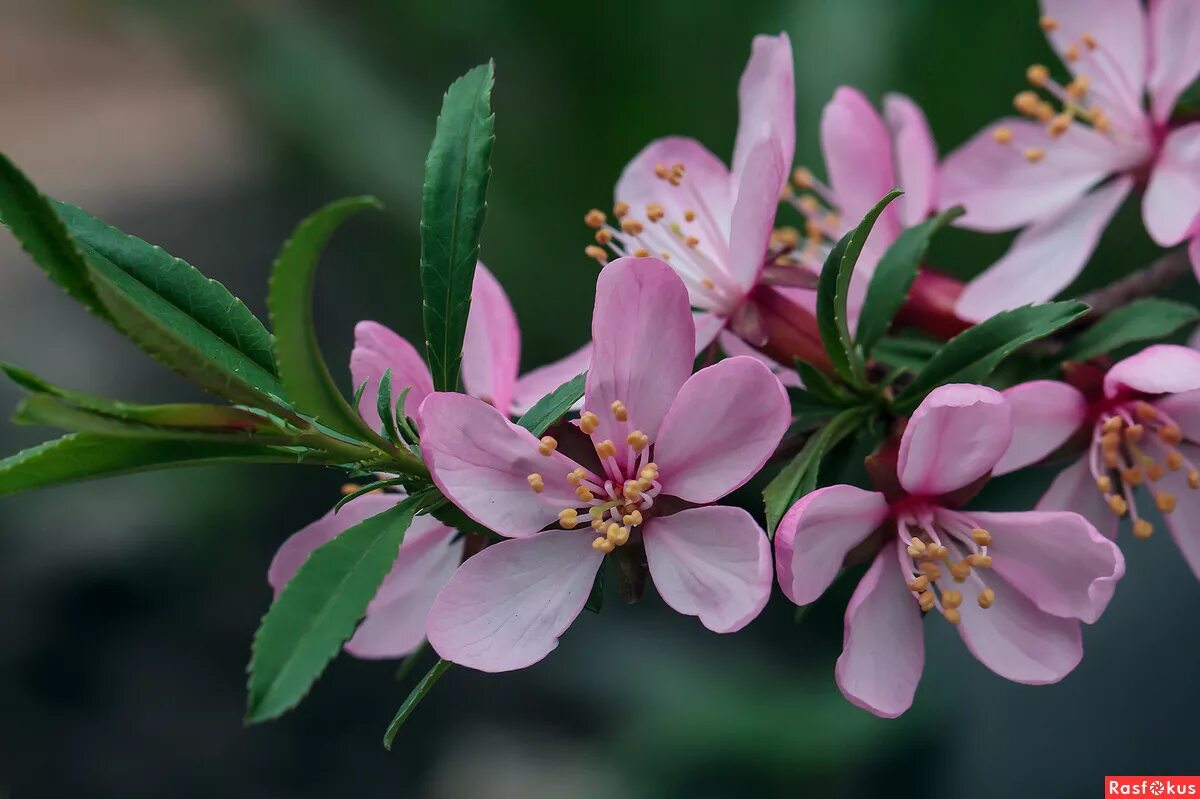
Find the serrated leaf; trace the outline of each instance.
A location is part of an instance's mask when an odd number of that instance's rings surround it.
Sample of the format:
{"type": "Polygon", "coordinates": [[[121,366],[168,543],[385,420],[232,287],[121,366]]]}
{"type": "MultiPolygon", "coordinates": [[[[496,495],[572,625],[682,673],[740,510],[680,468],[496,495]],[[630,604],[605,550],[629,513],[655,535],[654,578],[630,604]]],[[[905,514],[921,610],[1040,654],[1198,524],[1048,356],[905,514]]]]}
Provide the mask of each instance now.
{"type": "Polygon", "coordinates": [[[1158,298],[1143,298],[1132,302],[1108,314],[1078,336],[1064,350],[1059,357],[1063,360],[1084,361],[1101,355],[1105,355],[1130,344],[1163,339],[1184,326],[1200,320],[1200,311],[1190,305],[1158,298]]]}
{"type": "Polygon", "coordinates": [[[876,343],[872,354],[876,361],[894,367],[916,372],[921,370],[945,343],[937,339],[907,336],[885,336],[876,343]]]}
{"type": "Polygon", "coordinates": [[[1080,302],[1070,301],[1023,307],[998,314],[964,331],[941,347],[893,403],[894,410],[900,414],[910,414],[931,390],[946,383],[959,382],[977,383],[983,381],[1002,360],[1022,345],[1051,334],[1078,319],[1088,312],[1088,306],[1080,302]]]}
{"type": "Polygon", "coordinates": [[[528,430],[535,436],[540,436],[567,413],[571,408],[584,394],[587,373],[585,372],[565,382],[549,394],[539,399],[516,423],[528,430]]]}
{"type": "Polygon", "coordinates": [[[871,279],[857,325],[856,343],[864,357],[869,356],[874,346],[887,331],[906,299],[933,237],[940,230],[965,213],[961,206],[956,206],[902,232],[881,258],[871,279]]]}
{"type": "Polygon", "coordinates": [[[495,74],[491,62],[473,69],[455,81],[445,94],[433,141],[426,160],[422,197],[421,234],[421,279],[423,290],[423,314],[428,362],[436,391],[459,391],[462,348],[485,210],[494,135],[494,119],[489,102],[495,74]]]}
{"type": "Polygon", "coordinates": [[[449,661],[439,659],[430,669],[401,705],[385,732],[383,743],[385,749],[390,751],[398,731],[418,705],[430,691],[437,682],[453,664],[449,661]]]}
{"type": "Polygon", "coordinates": [[[852,385],[866,385],[865,365],[858,353],[849,329],[848,310],[848,292],[853,272],[866,241],[877,219],[890,202],[902,193],[898,190],[893,190],[871,209],[853,230],[849,232],[832,248],[823,265],[818,283],[816,303],[818,329],[835,371],[841,378],[852,385]]]}
{"type": "Polygon", "coordinates": [[[396,445],[401,445],[401,440],[396,425],[392,394],[392,374],[389,367],[381,377],[377,393],[377,411],[383,425],[383,433],[390,442],[396,445]]]}
{"type": "Polygon", "coordinates": [[[428,496],[417,493],[388,510],[354,526],[314,550],[273,603],[256,634],[249,669],[247,723],[254,723],[276,718],[299,703],[354,630],[391,567],[415,513],[428,496]]]}
{"type": "Polygon", "coordinates": [[[253,445],[118,437],[89,433],[74,433],[23,451],[0,461],[0,495],[97,478],[169,468],[212,463],[297,463],[308,457],[302,450],[253,445]]]}

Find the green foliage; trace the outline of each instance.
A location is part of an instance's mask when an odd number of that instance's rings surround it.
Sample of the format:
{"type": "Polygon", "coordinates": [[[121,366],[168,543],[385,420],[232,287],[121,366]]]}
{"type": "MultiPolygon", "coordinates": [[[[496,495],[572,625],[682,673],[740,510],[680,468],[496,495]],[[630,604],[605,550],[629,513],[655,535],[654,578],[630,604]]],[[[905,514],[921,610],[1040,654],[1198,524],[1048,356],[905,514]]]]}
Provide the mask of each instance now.
{"type": "Polygon", "coordinates": [[[884,335],[906,300],[921,263],[935,234],[966,212],[961,206],[956,206],[920,224],[903,231],[881,258],[871,279],[857,325],[857,344],[864,357],[869,356],[874,346],[884,335]]]}
{"type": "Polygon", "coordinates": [[[1116,350],[1130,344],[1163,339],[1185,326],[1200,320],[1200,311],[1190,305],[1158,298],[1146,298],[1134,301],[1108,314],[1078,336],[1064,349],[1060,356],[1062,360],[1084,361],[1098,356],[1111,354],[1116,350]]]}
{"type": "Polygon", "coordinates": [[[516,423],[528,430],[535,436],[540,436],[568,412],[571,408],[584,394],[587,373],[584,372],[562,384],[549,394],[539,400],[516,423]]]}
{"type": "Polygon", "coordinates": [[[390,751],[396,736],[400,728],[407,720],[412,713],[437,682],[453,664],[448,661],[439,659],[430,669],[401,705],[388,727],[383,738],[384,748],[390,751]]]}
{"type": "Polygon", "coordinates": [[[273,603],[256,634],[249,670],[247,722],[254,723],[276,718],[299,703],[343,644],[348,640],[395,559],[411,520],[429,496],[421,492],[404,500],[391,509],[361,522],[315,550],[273,603]]]}
{"type": "Polygon", "coordinates": [[[390,368],[385,371],[381,378],[377,395],[377,411],[382,423],[385,437],[392,443],[398,446],[402,443],[396,424],[395,413],[393,409],[392,388],[392,376],[390,368]]]}
{"type": "Polygon", "coordinates": [[[494,116],[489,105],[495,70],[490,62],[473,69],[454,82],[446,92],[433,141],[426,162],[421,219],[421,277],[424,298],[423,310],[428,362],[436,391],[459,391],[462,348],[486,204],[486,195],[491,172],[491,156],[494,139],[494,116]]]}

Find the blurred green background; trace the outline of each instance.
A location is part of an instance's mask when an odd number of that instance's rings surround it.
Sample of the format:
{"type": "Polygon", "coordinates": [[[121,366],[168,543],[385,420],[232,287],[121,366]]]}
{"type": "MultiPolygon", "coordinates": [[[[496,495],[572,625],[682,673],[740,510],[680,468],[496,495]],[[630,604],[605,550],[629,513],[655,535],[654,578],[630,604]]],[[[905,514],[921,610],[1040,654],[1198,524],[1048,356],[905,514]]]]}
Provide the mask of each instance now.
{"type": "MultiPolygon", "coordinates": [[[[1102,623],[1085,633],[1087,658],[1061,685],[1036,688],[1007,684],[974,661],[945,624],[927,623],[927,666],[914,710],[900,721],[880,721],[842,700],[832,681],[849,583],[839,585],[796,625],[792,607],[777,593],[764,615],[738,636],[716,637],[651,596],[631,609],[610,596],[601,615],[584,614],[546,662],[500,677],[452,670],[386,753],[378,739],[409,687],[393,680],[394,664],[337,659],[300,710],[271,725],[243,729],[244,671],[252,635],[271,598],[264,575],[275,546],[334,502],[341,476],[302,468],[240,467],[155,474],[50,490],[0,502],[0,797],[404,796],[409,797],[1099,796],[1104,774],[1179,774],[1197,769],[1200,647],[1193,618],[1200,590],[1165,534],[1127,547],[1130,571],[1102,623]]],[[[1008,108],[1028,62],[1049,60],[1033,0],[999,3],[869,0],[751,3],[350,0],[336,2],[0,0],[0,146],[44,188],[188,259],[262,312],[268,266],[297,219],[333,197],[377,193],[390,212],[348,224],[323,262],[317,310],[321,342],[344,384],[354,321],[371,317],[418,338],[417,217],[421,172],[441,94],[455,76],[489,57],[497,61],[497,135],[483,258],[507,287],[522,323],[526,369],[569,352],[585,339],[596,269],[583,254],[586,208],[607,205],[620,168],[648,140],[666,134],[693,135],[727,158],[736,127],[736,84],[754,33],[789,31],[796,53],[798,160],[821,172],[817,125],[821,108],[838,84],[856,85],[877,101],[888,89],[907,93],[926,109],[943,154],[1008,108]]],[[[195,392],[60,294],[6,236],[0,242],[0,357],[67,386],[144,402],[193,397],[195,392]]],[[[1130,206],[1110,231],[1079,287],[1093,287],[1155,255],[1130,206]]],[[[1001,254],[1008,239],[952,232],[937,242],[931,260],[966,277],[1001,254]]],[[[1028,505],[1049,476],[993,482],[983,500],[996,508],[1028,505]]],[[[0,448],[6,454],[50,437],[53,431],[3,425],[0,448]]],[[[18,392],[2,384],[0,408],[13,407],[18,392]]],[[[753,504],[755,485],[738,496],[753,504]]]]}

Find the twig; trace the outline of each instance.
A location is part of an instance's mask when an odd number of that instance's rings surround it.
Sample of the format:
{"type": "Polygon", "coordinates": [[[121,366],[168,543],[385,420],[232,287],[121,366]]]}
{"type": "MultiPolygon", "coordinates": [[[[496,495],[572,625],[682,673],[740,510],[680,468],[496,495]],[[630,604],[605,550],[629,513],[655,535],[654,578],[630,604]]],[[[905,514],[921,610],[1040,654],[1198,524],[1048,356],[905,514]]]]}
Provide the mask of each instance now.
{"type": "Polygon", "coordinates": [[[1090,321],[1094,321],[1136,299],[1156,294],[1191,272],[1190,262],[1184,249],[1178,249],[1164,255],[1149,265],[1109,285],[1084,295],[1078,299],[1091,307],[1090,321]]]}

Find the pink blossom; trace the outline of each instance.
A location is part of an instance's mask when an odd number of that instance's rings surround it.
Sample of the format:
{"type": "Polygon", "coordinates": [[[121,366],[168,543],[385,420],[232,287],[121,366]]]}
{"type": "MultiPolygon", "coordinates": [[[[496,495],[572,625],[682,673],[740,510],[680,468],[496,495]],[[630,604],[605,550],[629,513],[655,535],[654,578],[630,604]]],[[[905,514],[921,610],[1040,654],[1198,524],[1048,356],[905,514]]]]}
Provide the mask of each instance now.
{"type": "Polygon", "coordinates": [[[771,580],[770,549],[764,534],[749,514],[740,508],[707,506],[744,483],[765,463],[789,424],[789,405],[782,385],[758,360],[732,357],[691,375],[696,336],[684,283],[658,259],[621,258],[604,268],[598,280],[593,323],[593,350],[581,419],[558,436],[538,439],[487,404],[459,394],[433,393],[424,401],[418,418],[423,456],[439,489],[473,519],[507,538],[465,561],[439,594],[429,616],[427,639],[443,658],[484,671],[518,670],[542,659],[582,609],[607,552],[633,553],[640,544],[657,590],[667,604],[718,632],[735,632],[757,616],[767,601],[771,580]]]}
{"type": "Polygon", "coordinates": [[[1120,551],[1081,515],[1069,512],[981,513],[958,508],[999,463],[1013,438],[1012,409],[999,393],[983,386],[956,384],[934,389],[918,408],[904,431],[884,493],[839,484],[807,494],[783,517],[776,535],[777,574],[783,592],[801,606],[817,599],[835,579],[848,555],[880,532],[884,542],[846,608],[843,651],[835,667],[838,685],[849,701],[882,717],[897,717],[910,706],[924,666],[922,614],[935,611],[955,626],[972,655],[1002,677],[1027,684],[1055,683],[1072,670],[1082,657],[1080,622],[1093,623],[1104,610],[1125,567],[1120,551]]]}
{"type": "Polygon", "coordinates": [[[1063,105],[1059,110],[1032,92],[1023,92],[1014,100],[1018,110],[1033,119],[1007,118],[994,123],[949,156],[942,167],[942,206],[962,204],[968,211],[958,224],[985,232],[1024,228],[1005,255],[968,286],[957,304],[959,316],[978,321],[1002,310],[1051,299],[1076,279],[1109,221],[1135,185],[1143,190],[1142,217],[1149,235],[1163,247],[1175,246],[1194,233],[1193,223],[1200,211],[1200,125],[1171,123],[1170,114],[1179,96],[1200,71],[1200,5],[1191,0],[1152,0],[1145,10],[1139,0],[1107,0],[1102,5],[1086,0],[1042,0],[1042,26],[1073,77],[1065,86],[1053,79],[1046,68],[1036,64],[1027,70],[1030,81],[1063,105]]]}
{"type": "Polygon", "coordinates": [[[1083,515],[1110,538],[1116,535],[1119,518],[1130,517],[1136,538],[1150,537],[1154,525],[1143,517],[1138,501],[1152,501],[1161,513],[1185,560],[1200,579],[1200,353],[1182,346],[1157,345],[1119,362],[1104,374],[1100,397],[1088,397],[1067,382],[1041,381],[1020,384],[1004,392],[1012,405],[1015,425],[1027,433],[1017,436],[996,472],[1007,472],[1039,460],[1079,434],[1087,440],[1085,454],[1059,474],[1037,506],[1042,510],[1073,510],[1083,515]]]}

